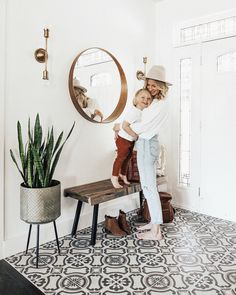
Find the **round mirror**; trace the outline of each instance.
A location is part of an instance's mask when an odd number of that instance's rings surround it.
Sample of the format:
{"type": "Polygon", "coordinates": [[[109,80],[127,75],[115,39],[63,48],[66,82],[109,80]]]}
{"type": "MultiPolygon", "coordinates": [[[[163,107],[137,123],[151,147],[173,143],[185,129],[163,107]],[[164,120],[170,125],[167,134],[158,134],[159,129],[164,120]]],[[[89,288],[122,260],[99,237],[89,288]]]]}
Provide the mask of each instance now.
{"type": "Polygon", "coordinates": [[[86,119],[92,122],[101,123],[108,123],[114,121],[122,112],[125,106],[127,99],[127,84],[125,75],[123,70],[119,63],[113,55],[104,49],[98,48],[90,48],[81,52],[75,59],[72,64],[69,75],[69,89],[71,98],[74,105],[81,115],[86,119]]]}

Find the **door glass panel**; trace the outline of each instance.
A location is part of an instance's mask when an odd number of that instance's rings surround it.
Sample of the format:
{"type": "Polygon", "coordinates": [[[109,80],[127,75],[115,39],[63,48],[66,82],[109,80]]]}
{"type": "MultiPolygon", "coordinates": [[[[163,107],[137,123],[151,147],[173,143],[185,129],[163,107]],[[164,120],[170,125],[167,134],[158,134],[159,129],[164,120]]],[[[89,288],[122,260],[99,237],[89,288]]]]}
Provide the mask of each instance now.
{"type": "Polygon", "coordinates": [[[231,52],[221,55],[217,57],[217,72],[229,72],[236,71],[236,51],[232,51],[234,52],[231,52]]]}
{"type": "Polygon", "coordinates": [[[191,103],[192,81],[192,58],[188,58],[180,60],[180,120],[179,149],[179,186],[190,186],[190,171],[191,149],[191,103]]]}

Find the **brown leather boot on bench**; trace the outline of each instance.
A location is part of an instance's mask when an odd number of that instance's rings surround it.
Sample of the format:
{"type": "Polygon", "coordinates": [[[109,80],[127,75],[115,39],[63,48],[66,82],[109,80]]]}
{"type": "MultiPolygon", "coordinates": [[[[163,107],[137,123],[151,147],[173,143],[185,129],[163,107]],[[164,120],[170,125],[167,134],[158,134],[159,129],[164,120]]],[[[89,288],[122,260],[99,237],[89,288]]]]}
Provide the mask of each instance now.
{"type": "MultiPolygon", "coordinates": [[[[163,218],[163,223],[167,223],[173,221],[174,217],[174,210],[170,202],[172,198],[172,197],[169,193],[165,192],[159,192],[161,202],[163,218]]],[[[143,203],[142,210],[141,209],[143,220],[143,221],[150,222],[150,214],[146,198],[143,203]]]]}

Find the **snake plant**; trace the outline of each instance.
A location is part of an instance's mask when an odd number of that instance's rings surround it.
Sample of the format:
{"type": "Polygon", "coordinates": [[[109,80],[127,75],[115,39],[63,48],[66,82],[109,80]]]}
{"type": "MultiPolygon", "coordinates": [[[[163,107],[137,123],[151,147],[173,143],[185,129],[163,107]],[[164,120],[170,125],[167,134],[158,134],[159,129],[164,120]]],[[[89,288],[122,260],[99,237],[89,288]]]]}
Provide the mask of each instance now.
{"type": "Polygon", "coordinates": [[[53,175],[63,148],[66,142],[70,136],[74,127],[75,123],[72,126],[65,140],[62,143],[63,135],[62,131],[56,140],[54,138],[54,131],[52,126],[47,133],[47,137],[43,139],[43,134],[42,127],[40,121],[39,114],[37,114],[34,125],[34,129],[31,129],[30,120],[29,118],[28,123],[28,139],[25,145],[24,145],[22,137],[22,130],[21,125],[19,121],[17,123],[18,145],[20,160],[20,165],[16,160],[16,159],[12,150],[10,150],[10,154],[12,159],[21,175],[23,179],[23,185],[30,188],[36,188],[49,187],[52,185],[53,175]]]}

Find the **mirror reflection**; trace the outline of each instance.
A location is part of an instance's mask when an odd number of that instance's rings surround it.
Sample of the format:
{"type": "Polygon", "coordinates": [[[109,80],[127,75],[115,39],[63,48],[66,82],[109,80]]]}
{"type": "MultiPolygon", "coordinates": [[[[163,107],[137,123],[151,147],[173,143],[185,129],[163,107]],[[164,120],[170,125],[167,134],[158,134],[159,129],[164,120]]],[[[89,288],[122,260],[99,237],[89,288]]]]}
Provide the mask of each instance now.
{"type": "Polygon", "coordinates": [[[98,99],[91,98],[87,96],[87,89],[84,87],[80,85],[80,81],[76,78],[73,79],[73,84],[76,100],[79,105],[86,114],[87,115],[92,119],[98,121],[102,121],[103,119],[103,113],[99,110],[100,108],[99,104],[97,100],[98,99]]]}
{"type": "Polygon", "coordinates": [[[122,69],[116,59],[111,54],[104,50],[99,48],[91,48],[82,52],[75,60],[72,66],[70,74],[70,78],[69,85],[71,82],[70,89],[73,102],[76,107],[83,116],[90,121],[103,122],[109,122],[118,117],[123,110],[127,99],[127,88],[125,76],[122,69]],[[71,85],[73,89],[71,90],[71,85]]]}

